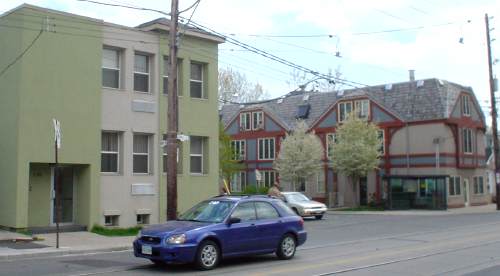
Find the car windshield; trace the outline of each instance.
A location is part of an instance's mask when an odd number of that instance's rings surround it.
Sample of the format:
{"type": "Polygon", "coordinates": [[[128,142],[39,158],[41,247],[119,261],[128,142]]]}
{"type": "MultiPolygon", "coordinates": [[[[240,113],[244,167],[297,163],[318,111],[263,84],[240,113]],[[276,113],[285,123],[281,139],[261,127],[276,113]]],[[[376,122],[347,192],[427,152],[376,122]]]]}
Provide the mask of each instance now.
{"type": "Polygon", "coordinates": [[[181,215],[178,219],[179,220],[194,221],[215,223],[222,222],[227,216],[234,205],[234,202],[228,201],[211,200],[202,202],[196,205],[192,208],[181,215]]]}
{"type": "Polygon", "coordinates": [[[300,202],[311,201],[306,196],[300,193],[294,193],[292,194],[286,194],[285,196],[288,201],[293,202],[300,202]]]}

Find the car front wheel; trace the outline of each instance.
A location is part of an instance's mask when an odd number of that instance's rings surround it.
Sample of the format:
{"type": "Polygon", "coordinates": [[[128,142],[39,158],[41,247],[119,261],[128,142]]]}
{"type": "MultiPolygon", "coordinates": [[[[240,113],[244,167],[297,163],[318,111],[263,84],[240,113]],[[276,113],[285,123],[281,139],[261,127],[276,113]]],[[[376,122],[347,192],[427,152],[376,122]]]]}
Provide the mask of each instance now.
{"type": "Polygon", "coordinates": [[[286,260],[293,258],[294,255],[296,251],[296,241],[293,235],[289,234],[285,234],[287,235],[284,235],[279,244],[278,248],[276,252],[277,256],[281,259],[286,260]]]}
{"type": "Polygon", "coordinates": [[[220,257],[219,248],[217,244],[212,241],[208,240],[201,243],[198,250],[196,257],[196,264],[199,269],[204,270],[208,270],[212,269],[216,267],[219,261],[220,257]]]}

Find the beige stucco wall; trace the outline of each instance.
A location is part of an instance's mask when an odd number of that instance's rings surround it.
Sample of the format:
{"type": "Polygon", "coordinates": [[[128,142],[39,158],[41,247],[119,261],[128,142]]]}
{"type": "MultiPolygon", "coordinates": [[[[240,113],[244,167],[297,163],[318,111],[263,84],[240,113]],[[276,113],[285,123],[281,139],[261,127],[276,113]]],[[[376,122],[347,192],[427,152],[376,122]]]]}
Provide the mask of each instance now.
{"type": "MultiPolygon", "coordinates": [[[[455,144],[453,138],[453,134],[449,127],[448,127],[442,123],[435,123],[437,124],[414,125],[408,126],[409,140],[409,152],[413,154],[424,153],[435,153],[435,146],[433,143],[433,139],[439,137],[444,138],[444,142],[440,144],[440,152],[445,152],[449,153],[455,151],[455,144]]],[[[394,133],[391,141],[390,150],[390,155],[401,154],[406,154],[407,144],[407,137],[406,139],[407,131],[405,126],[394,133]]]]}

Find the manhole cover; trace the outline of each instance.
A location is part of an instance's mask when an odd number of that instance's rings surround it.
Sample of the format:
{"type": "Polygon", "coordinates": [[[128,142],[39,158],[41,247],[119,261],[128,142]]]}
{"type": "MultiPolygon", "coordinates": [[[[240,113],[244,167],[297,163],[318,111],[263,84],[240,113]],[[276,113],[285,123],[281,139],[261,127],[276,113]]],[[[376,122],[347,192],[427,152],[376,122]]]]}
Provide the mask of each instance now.
{"type": "Polygon", "coordinates": [[[8,240],[4,241],[0,241],[0,247],[5,247],[13,249],[31,249],[44,248],[49,247],[49,246],[38,244],[31,242],[22,241],[16,242],[8,240]]]}

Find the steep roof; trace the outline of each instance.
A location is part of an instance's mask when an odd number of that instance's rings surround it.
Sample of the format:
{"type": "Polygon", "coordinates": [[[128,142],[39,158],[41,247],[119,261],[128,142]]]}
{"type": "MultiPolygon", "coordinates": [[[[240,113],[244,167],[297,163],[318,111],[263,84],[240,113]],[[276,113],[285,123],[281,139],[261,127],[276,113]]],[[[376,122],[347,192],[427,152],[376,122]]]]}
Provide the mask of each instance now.
{"type": "Polygon", "coordinates": [[[337,101],[357,97],[367,97],[385,109],[403,122],[409,122],[449,118],[461,92],[469,92],[484,122],[484,116],[474,95],[472,88],[439,79],[427,79],[410,82],[404,82],[387,85],[386,84],[346,90],[342,92],[292,92],[281,98],[241,105],[233,104],[224,105],[221,110],[222,122],[227,126],[240,111],[262,108],[268,113],[279,118],[285,125],[286,129],[291,129],[296,121],[297,107],[303,104],[310,104],[309,116],[305,121],[309,127],[334,105],[337,101]],[[310,95],[306,102],[305,95],[310,95]]]}

